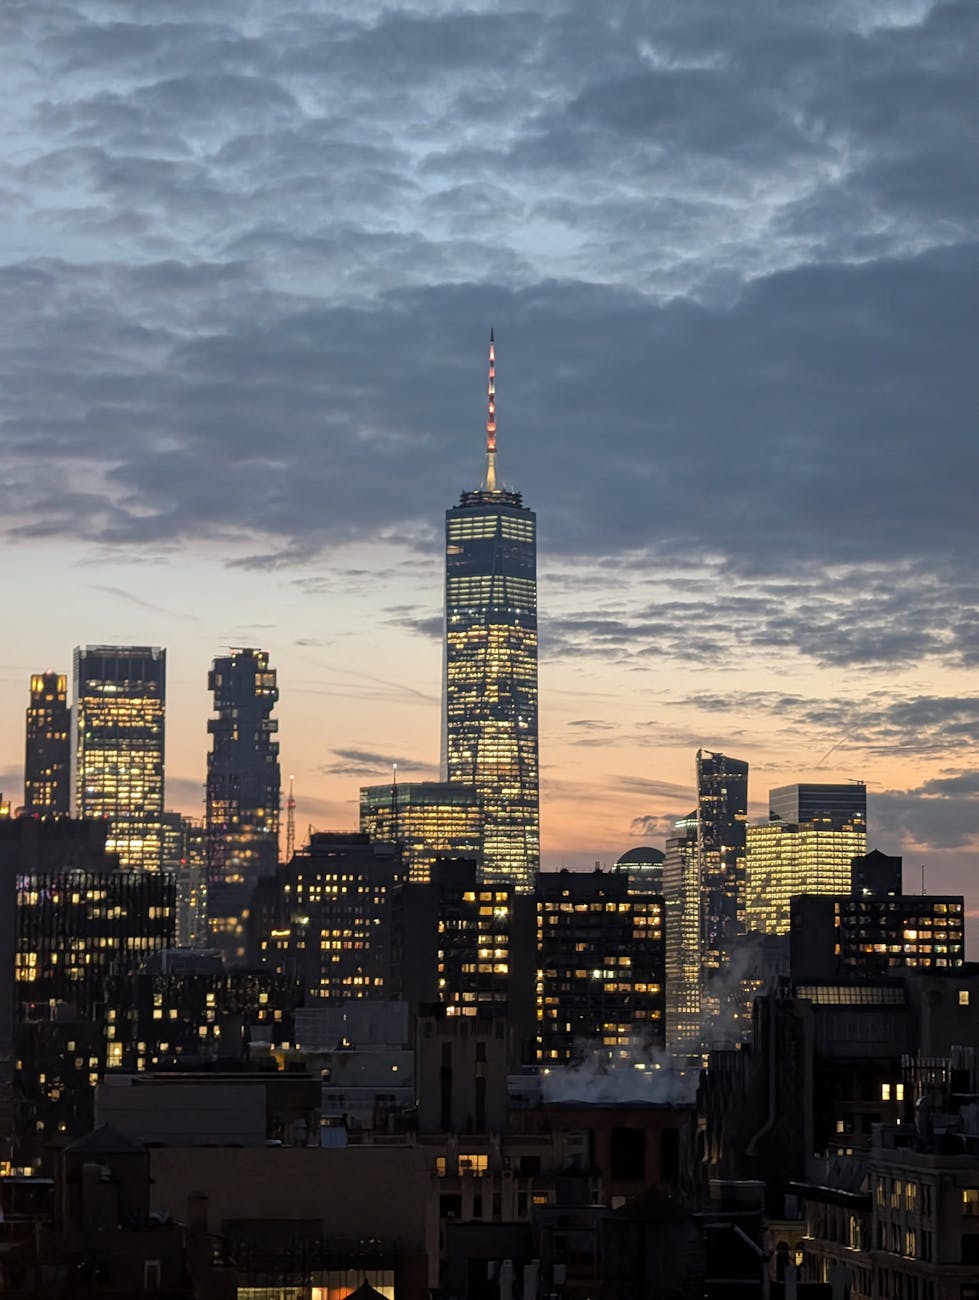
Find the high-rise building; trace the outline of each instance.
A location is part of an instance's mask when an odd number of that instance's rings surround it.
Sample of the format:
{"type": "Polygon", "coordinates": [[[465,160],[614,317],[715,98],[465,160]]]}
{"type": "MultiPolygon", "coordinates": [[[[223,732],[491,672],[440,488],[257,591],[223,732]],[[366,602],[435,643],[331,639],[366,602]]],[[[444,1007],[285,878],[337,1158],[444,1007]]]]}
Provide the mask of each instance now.
{"type": "Polygon", "coordinates": [[[252,897],[247,925],[251,966],[262,966],[281,974],[302,978],[307,997],[314,999],[386,998],[390,981],[391,911],[393,890],[404,881],[400,860],[391,846],[372,845],[366,833],[313,833],[308,846],[278,868],[274,876],[260,879],[252,897]]]}
{"type": "Polygon", "coordinates": [[[749,930],[767,934],[788,934],[790,923],[790,899],[801,894],[831,896],[850,892],[852,879],[852,861],[866,853],[866,827],[862,820],[832,824],[826,818],[803,824],[773,820],[747,829],[747,925],[749,930]]]}
{"type": "Polygon", "coordinates": [[[480,1011],[494,1007],[508,1016],[515,1066],[533,1059],[535,1046],[534,989],[536,974],[536,918],[534,897],[517,893],[511,885],[479,883],[475,862],[462,859],[441,859],[433,865],[429,882],[406,884],[395,889],[392,910],[392,993],[408,1002],[414,1011],[424,1004],[442,1003],[448,1015],[476,1016],[480,1011]]]}
{"type": "Polygon", "coordinates": [[[207,759],[205,838],[208,919],[213,940],[225,948],[231,961],[244,957],[243,915],[257,880],[275,873],[279,855],[280,780],[279,746],[274,737],[279,723],[270,716],[278,698],[276,671],[270,667],[267,651],[244,647],[214,660],[207,679],[216,715],[208,721],[208,731],[214,741],[207,759]]]}
{"type": "Polygon", "coordinates": [[[166,650],[156,647],[91,646],[74,649],[74,711],[72,735],[72,799],[76,817],[109,819],[108,852],[117,854],[122,868],[159,871],[162,864],[162,816],[164,804],[164,752],[166,650]]]}
{"type": "Polygon", "coordinates": [[[674,833],[667,838],[662,887],[665,908],[666,970],[666,1043],[673,1050],[694,1050],[699,1046],[701,1025],[700,894],[697,842],[697,814],[696,810],[674,823],[674,833]]]}
{"type": "Polygon", "coordinates": [[[176,812],[168,811],[163,814],[164,841],[163,854],[164,870],[174,876],[176,891],[176,941],[179,948],[206,947],[208,940],[208,931],[206,905],[207,891],[205,872],[205,834],[202,820],[190,818],[176,812]]]}
{"type": "Polygon", "coordinates": [[[705,972],[718,971],[731,954],[737,938],[745,932],[745,876],[748,764],[720,753],[698,750],[696,762],[698,801],[698,860],[701,896],[701,962],[705,972]]]}
{"type": "Polygon", "coordinates": [[[446,513],[444,736],[443,766],[446,779],[476,787],[483,817],[482,878],[532,892],[539,865],[539,795],[536,546],[536,516],[523,505],[521,493],[498,486],[496,469],[495,352],[491,333],[488,401],[486,474],[480,489],[462,493],[459,504],[446,513]]]}
{"type": "Polygon", "coordinates": [[[769,795],[770,817],[787,823],[838,826],[866,825],[867,813],[866,784],[858,781],[843,783],[798,783],[771,789],[769,795]]]}
{"type": "Polygon", "coordinates": [[[70,709],[67,702],[67,675],[49,671],[31,675],[29,707],[26,716],[26,739],[24,797],[24,811],[34,816],[67,816],[70,809],[70,709]]]}
{"type": "Polygon", "coordinates": [[[430,782],[394,783],[362,787],[360,791],[360,829],[373,841],[397,844],[410,881],[421,884],[429,881],[434,863],[440,858],[464,858],[479,861],[481,854],[481,819],[478,795],[473,787],[451,782],[430,782]]]}
{"type": "Polygon", "coordinates": [[[634,1042],[657,1048],[664,1045],[665,973],[662,897],[629,893],[628,878],[621,873],[576,873],[565,871],[539,874],[537,892],[538,950],[537,997],[537,1056],[542,1065],[563,1065],[596,1049],[613,1062],[628,1055],[634,1042]]]}
{"type": "Polygon", "coordinates": [[[836,897],[800,896],[791,902],[791,974],[794,982],[846,977],[895,975],[908,969],[929,970],[951,970],[962,966],[965,959],[964,903],[963,896],[898,894],[879,898],[852,895],[836,897]]]}

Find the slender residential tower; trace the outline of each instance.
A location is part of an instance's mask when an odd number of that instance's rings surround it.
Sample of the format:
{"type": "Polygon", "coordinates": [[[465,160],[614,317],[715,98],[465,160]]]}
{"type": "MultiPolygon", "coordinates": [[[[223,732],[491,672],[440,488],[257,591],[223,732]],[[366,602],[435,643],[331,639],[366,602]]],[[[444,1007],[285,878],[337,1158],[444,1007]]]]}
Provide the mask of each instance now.
{"type": "Polygon", "coordinates": [[[536,515],[523,505],[521,494],[497,485],[494,337],[490,335],[485,477],[480,489],[461,493],[459,505],[446,512],[446,582],[445,597],[444,776],[477,788],[483,823],[482,880],[514,885],[520,892],[532,892],[539,867],[539,798],[536,543],[536,515]]]}
{"type": "Polygon", "coordinates": [[[207,759],[205,847],[208,923],[212,942],[223,948],[229,960],[238,963],[244,956],[244,920],[251,893],[260,878],[275,874],[279,856],[280,790],[279,743],[274,739],[279,723],[270,715],[278,699],[277,674],[265,650],[235,647],[228,655],[214,659],[208,680],[216,715],[206,724],[214,742],[207,759]]]}
{"type": "Polygon", "coordinates": [[[26,717],[26,735],[24,808],[25,814],[42,817],[68,815],[70,808],[70,710],[67,698],[67,675],[49,671],[31,675],[30,701],[26,717]]]}

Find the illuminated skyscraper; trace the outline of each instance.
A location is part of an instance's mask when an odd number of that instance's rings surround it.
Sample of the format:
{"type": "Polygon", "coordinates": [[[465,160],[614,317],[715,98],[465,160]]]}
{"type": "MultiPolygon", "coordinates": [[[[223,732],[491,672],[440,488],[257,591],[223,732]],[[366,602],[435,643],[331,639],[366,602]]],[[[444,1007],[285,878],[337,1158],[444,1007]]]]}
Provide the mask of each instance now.
{"type": "Polygon", "coordinates": [[[697,813],[694,811],[674,823],[674,833],[666,840],[666,852],[662,868],[662,891],[665,903],[666,1021],[666,1044],[679,1051],[699,1046],[701,1025],[700,894],[697,842],[697,813]]]}
{"type": "Polygon", "coordinates": [[[212,939],[225,948],[231,960],[243,959],[245,950],[243,917],[251,892],[259,878],[275,874],[279,855],[280,775],[278,742],[273,739],[279,724],[270,716],[278,698],[276,670],[270,668],[267,651],[248,648],[232,650],[229,655],[214,660],[208,678],[216,715],[207,722],[214,743],[207,757],[205,840],[208,918],[212,939]]]}
{"type": "Polygon", "coordinates": [[[68,815],[70,807],[70,713],[67,698],[67,675],[50,672],[31,675],[30,701],[26,716],[26,735],[24,809],[27,814],[38,816],[68,815]]]}
{"type": "Polygon", "coordinates": [[[401,852],[401,859],[412,883],[428,883],[433,866],[437,858],[463,858],[477,860],[481,857],[481,823],[478,795],[473,787],[456,783],[416,782],[412,783],[391,783],[360,788],[360,830],[369,835],[372,843],[385,842],[396,844],[401,852]]]}
{"type": "Polygon", "coordinates": [[[109,819],[108,852],[118,854],[121,868],[160,871],[162,855],[162,817],[164,802],[164,743],[166,650],[155,647],[78,646],[74,652],[74,713],[72,735],[72,798],[76,817],[109,819]]]}
{"type": "Polygon", "coordinates": [[[444,703],[445,724],[443,762],[447,780],[474,786],[480,798],[483,823],[482,880],[512,884],[523,893],[532,891],[539,866],[539,798],[536,543],[536,516],[523,505],[520,493],[496,485],[495,350],[491,332],[489,370],[486,473],[481,489],[462,493],[459,505],[446,513],[445,668],[444,703]]]}
{"type": "Polygon", "coordinates": [[[737,939],[745,933],[745,878],[748,763],[720,754],[698,749],[696,762],[698,801],[698,861],[701,897],[701,962],[705,972],[717,971],[729,960],[737,939]]]}
{"type": "Polygon", "coordinates": [[[790,900],[799,895],[835,896],[850,893],[852,878],[852,860],[866,854],[866,825],[856,816],[854,820],[834,827],[821,822],[795,823],[773,820],[761,825],[747,827],[747,925],[749,930],[770,934],[788,934],[790,926],[790,900]]]}

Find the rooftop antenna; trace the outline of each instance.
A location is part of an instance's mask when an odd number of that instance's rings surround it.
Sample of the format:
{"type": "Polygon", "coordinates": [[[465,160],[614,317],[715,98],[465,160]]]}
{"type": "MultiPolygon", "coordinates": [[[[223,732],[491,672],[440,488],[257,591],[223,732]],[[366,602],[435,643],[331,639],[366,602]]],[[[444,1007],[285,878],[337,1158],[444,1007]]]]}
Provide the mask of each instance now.
{"type": "Polygon", "coordinates": [[[922,896],[926,896],[925,866],[923,863],[921,866],[921,890],[922,896]]]}
{"type": "Polygon", "coordinates": [[[287,812],[286,835],[286,861],[291,862],[295,852],[295,816],[294,777],[290,775],[289,793],[286,806],[287,812]]]}
{"type": "Polygon", "coordinates": [[[489,348],[486,436],[487,440],[486,444],[487,462],[483,490],[494,493],[497,489],[495,457],[496,457],[496,416],[495,393],[495,350],[494,331],[491,327],[489,348]]]}

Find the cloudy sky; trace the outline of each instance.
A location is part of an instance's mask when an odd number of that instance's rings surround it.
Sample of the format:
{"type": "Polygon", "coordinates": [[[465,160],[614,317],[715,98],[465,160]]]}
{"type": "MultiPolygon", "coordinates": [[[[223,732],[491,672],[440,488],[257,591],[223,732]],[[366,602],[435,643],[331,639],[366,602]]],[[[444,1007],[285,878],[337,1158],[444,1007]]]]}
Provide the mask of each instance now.
{"type": "Polygon", "coordinates": [[[769,786],[797,779],[866,779],[875,844],[904,852],[914,883],[965,891],[979,913],[979,581],[976,577],[979,8],[924,0],[715,0],[378,3],[366,0],[6,0],[1,9],[0,493],[8,615],[0,682],[0,789],[19,797],[27,674],[68,664],[76,642],[152,642],[169,647],[168,801],[199,812],[210,657],[235,643],[267,646],[280,672],[282,766],[296,775],[300,825],[353,826],[358,784],[389,775],[432,776],[438,759],[442,511],[480,478],[487,331],[497,329],[500,473],[539,512],[542,628],[542,829],[547,863],[608,861],[691,808],[695,748],[718,748],[752,762],[752,803],[762,813],[769,786]]]}

